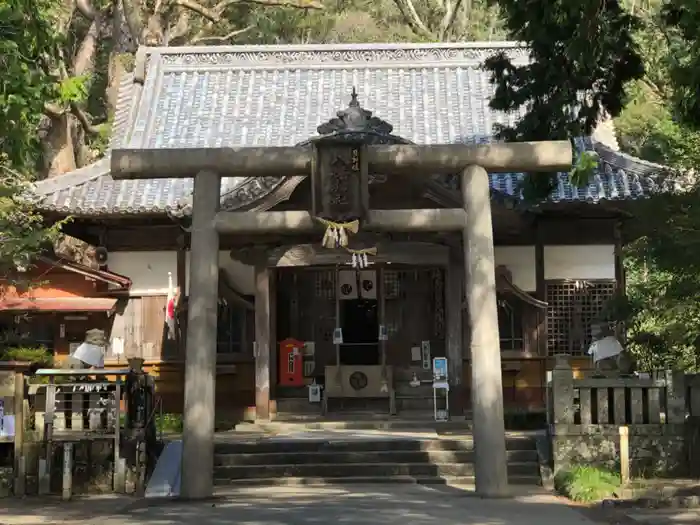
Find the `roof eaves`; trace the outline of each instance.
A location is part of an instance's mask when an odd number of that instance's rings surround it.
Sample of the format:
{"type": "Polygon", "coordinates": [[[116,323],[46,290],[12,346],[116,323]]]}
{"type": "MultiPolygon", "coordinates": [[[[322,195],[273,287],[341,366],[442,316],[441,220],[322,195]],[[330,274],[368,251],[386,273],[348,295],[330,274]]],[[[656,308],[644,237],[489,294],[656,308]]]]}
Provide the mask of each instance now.
{"type": "Polygon", "coordinates": [[[72,188],[86,183],[106,175],[110,175],[110,158],[108,154],[107,156],[91,164],[60,176],[50,178],[40,181],[35,184],[35,193],[40,197],[45,197],[53,193],[72,188]]]}
{"type": "MultiPolygon", "coordinates": [[[[526,48],[527,44],[514,41],[478,41],[476,42],[417,43],[383,43],[361,44],[308,44],[276,45],[240,45],[145,47],[141,48],[148,55],[156,54],[163,55],[187,55],[210,54],[245,53],[253,52],[290,55],[306,52],[326,52],[330,53],[350,51],[370,51],[374,53],[385,51],[434,50],[438,49],[501,50],[526,48]]],[[[290,62],[287,59],[284,63],[290,62]]]]}
{"type": "Polygon", "coordinates": [[[55,256],[42,255],[37,258],[43,262],[51,266],[55,266],[71,272],[75,273],[111,284],[117,285],[122,289],[128,289],[132,283],[131,278],[105,270],[98,270],[82,264],[70,260],[55,256]]]}

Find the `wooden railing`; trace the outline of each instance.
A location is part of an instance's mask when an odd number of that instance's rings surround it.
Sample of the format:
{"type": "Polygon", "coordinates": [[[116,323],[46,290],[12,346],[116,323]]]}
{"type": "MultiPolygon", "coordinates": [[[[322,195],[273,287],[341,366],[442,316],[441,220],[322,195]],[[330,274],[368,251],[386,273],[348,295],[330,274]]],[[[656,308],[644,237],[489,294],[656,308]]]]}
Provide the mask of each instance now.
{"type": "MultiPolygon", "coordinates": [[[[53,430],[55,437],[72,436],[86,432],[114,432],[115,427],[114,392],[97,386],[93,388],[88,384],[86,389],[74,392],[72,388],[57,384],[55,388],[55,409],[53,417],[53,430]]],[[[35,385],[29,385],[29,394],[28,398],[30,410],[28,421],[30,427],[35,433],[35,439],[39,440],[44,438],[46,397],[49,389],[47,385],[35,385]]]]}

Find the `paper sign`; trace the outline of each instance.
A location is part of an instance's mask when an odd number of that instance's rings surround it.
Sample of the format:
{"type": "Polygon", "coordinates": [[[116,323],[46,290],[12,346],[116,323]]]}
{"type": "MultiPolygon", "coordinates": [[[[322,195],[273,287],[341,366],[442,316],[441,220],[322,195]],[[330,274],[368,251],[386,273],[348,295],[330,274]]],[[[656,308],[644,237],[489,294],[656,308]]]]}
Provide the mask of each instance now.
{"type": "Polygon", "coordinates": [[[336,328],[333,333],[333,344],[343,344],[343,337],[342,328],[336,328]]]}
{"type": "Polygon", "coordinates": [[[431,370],[431,354],[430,341],[421,341],[421,351],[422,365],[423,369],[427,370],[431,370]]]}
{"type": "Polygon", "coordinates": [[[381,341],[387,341],[388,339],[388,334],[387,329],[385,325],[380,325],[379,327],[378,340],[381,341]]]}
{"type": "Polygon", "coordinates": [[[3,415],[0,424],[0,437],[14,437],[15,433],[15,422],[14,415],[3,415]]]}
{"type": "Polygon", "coordinates": [[[421,348],[417,346],[415,346],[411,348],[411,360],[417,362],[421,361],[422,360],[421,353],[421,348]]]}

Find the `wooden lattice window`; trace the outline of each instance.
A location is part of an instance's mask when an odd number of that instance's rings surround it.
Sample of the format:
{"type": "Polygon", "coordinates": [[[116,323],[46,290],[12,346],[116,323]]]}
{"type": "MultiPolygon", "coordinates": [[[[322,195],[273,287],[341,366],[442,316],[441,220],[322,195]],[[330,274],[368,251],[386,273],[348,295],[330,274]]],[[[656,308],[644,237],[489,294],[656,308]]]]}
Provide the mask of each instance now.
{"type": "Polygon", "coordinates": [[[523,304],[521,300],[512,297],[505,294],[499,294],[497,303],[500,341],[500,347],[501,351],[518,351],[523,350],[524,343],[523,328],[524,317],[523,312],[523,304]]]}
{"type": "Polygon", "coordinates": [[[398,270],[391,269],[383,271],[383,288],[384,298],[387,303],[385,325],[390,338],[400,333],[409,340],[435,339],[440,340],[444,339],[445,325],[444,288],[444,272],[437,268],[414,268],[398,270]]]}
{"type": "Polygon", "coordinates": [[[547,319],[548,355],[564,354],[584,356],[591,342],[591,325],[596,321],[606,305],[614,296],[616,292],[616,282],[612,280],[582,281],[551,281],[546,283],[547,319]]]}
{"type": "Polygon", "coordinates": [[[243,351],[245,337],[246,323],[246,314],[245,310],[242,306],[229,303],[221,298],[218,305],[217,328],[217,353],[224,354],[239,353],[243,351]]]}
{"type": "Polygon", "coordinates": [[[336,288],[335,279],[335,271],[331,270],[319,270],[315,272],[315,296],[318,298],[322,298],[331,300],[335,299],[336,288]]]}

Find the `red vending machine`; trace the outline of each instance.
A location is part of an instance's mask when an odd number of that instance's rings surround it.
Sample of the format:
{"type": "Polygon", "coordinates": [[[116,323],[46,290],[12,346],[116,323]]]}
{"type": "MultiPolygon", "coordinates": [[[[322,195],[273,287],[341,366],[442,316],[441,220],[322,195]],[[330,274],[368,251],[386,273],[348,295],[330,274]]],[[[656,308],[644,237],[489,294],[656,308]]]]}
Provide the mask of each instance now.
{"type": "Polygon", "coordinates": [[[297,340],[289,338],[280,342],[278,367],[279,371],[279,385],[288,386],[304,386],[303,367],[303,350],[304,344],[297,340]]]}

